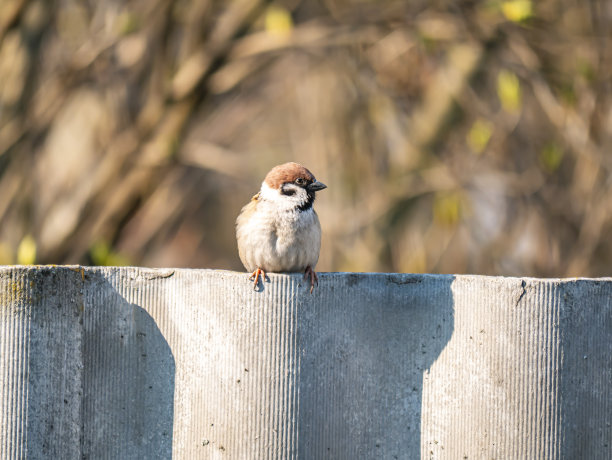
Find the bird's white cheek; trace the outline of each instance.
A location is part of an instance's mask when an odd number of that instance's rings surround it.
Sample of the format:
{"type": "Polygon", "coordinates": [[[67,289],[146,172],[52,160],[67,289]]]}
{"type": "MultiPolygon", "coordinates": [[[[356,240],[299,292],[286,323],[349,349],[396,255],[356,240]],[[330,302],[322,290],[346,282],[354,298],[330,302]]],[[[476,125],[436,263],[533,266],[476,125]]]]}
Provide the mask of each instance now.
{"type": "Polygon", "coordinates": [[[267,202],[273,206],[275,210],[279,212],[284,211],[291,210],[301,205],[306,202],[308,198],[306,190],[300,187],[294,186],[295,195],[284,195],[278,190],[270,188],[264,181],[260,190],[260,195],[263,201],[267,202]]]}

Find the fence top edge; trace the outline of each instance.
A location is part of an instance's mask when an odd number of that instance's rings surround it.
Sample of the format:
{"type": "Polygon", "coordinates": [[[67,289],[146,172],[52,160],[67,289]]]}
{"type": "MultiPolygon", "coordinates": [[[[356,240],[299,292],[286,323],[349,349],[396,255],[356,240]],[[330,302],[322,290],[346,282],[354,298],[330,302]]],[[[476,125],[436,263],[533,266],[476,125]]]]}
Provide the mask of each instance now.
{"type": "MultiPolygon", "coordinates": [[[[208,268],[156,268],[129,266],[93,266],[71,265],[0,265],[0,275],[6,276],[12,273],[26,274],[71,272],[80,273],[83,278],[86,274],[91,275],[103,275],[127,273],[141,274],[152,278],[169,278],[177,274],[187,275],[192,274],[226,277],[239,277],[246,276],[245,272],[208,268]]],[[[344,279],[348,278],[361,279],[382,279],[386,278],[391,281],[425,280],[466,281],[513,281],[529,283],[543,283],[566,284],[581,282],[612,283],[612,277],[541,278],[526,276],[509,276],[470,274],[441,274],[419,273],[356,272],[318,272],[321,281],[328,279],[344,279]]],[[[270,279],[285,277],[302,277],[302,273],[269,273],[270,279]]]]}

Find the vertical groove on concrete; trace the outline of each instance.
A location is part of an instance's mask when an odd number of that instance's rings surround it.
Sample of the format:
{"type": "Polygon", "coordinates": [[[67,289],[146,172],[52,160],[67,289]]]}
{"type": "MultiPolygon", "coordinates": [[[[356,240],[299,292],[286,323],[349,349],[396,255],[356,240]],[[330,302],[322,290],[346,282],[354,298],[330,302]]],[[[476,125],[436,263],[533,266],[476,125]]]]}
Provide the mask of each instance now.
{"type": "Polygon", "coordinates": [[[560,390],[557,375],[560,366],[558,362],[559,348],[557,319],[559,310],[559,291],[550,282],[547,286],[547,296],[545,300],[551,307],[552,311],[548,318],[546,328],[549,332],[549,340],[546,347],[549,351],[550,361],[548,369],[547,386],[550,396],[545,411],[549,416],[547,431],[549,438],[549,446],[551,457],[557,459],[558,455],[556,443],[558,437],[557,426],[557,414],[556,407],[557,397],[560,390]]]}
{"type": "Polygon", "coordinates": [[[508,335],[508,342],[513,345],[505,357],[509,362],[510,368],[505,376],[507,380],[508,390],[508,397],[510,404],[515,406],[515,411],[511,406],[510,411],[511,428],[513,436],[508,436],[508,442],[512,447],[510,458],[518,459],[521,456],[523,435],[521,431],[522,409],[523,395],[520,394],[521,384],[520,378],[521,374],[521,361],[517,361],[515,358],[522,355],[523,351],[522,345],[522,339],[525,333],[522,329],[520,297],[521,293],[517,293],[516,303],[508,306],[510,311],[509,326],[511,331],[508,335]]]}
{"type": "MultiPolygon", "coordinates": [[[[520,443],[519,458],[534,458],[528,454],[532,440],[531,425],[533,418],[531,411],[532,406],[531,402],[532,392],[535,388],[531,387],[531,373],[533,354],[536,350],[530,348],[531,336],[536,325],[528,326],[532,324],[531,318],[532,312],[525,294],[521,293],[522,297],[516,302],[520,312],[521,347],[521,353],[522,359],[518,361],[520,363],[519,374],[522,377],[520,387],[522,394],[520,398],[523,407],[519,413],[522,415],[519,423],[522,428],[522,434],[520,438],[520,443]]],[[[526,289],[525,285],[522,289],[526,289]]]]}
{"type": "MultiPolygon", "coordinates": [[[[174,370],[174,387],[172,391],[173,416],[171,428],[172,432],[170,436],[172,458],[180,458],[182,450],[188,452],[189,444],[197,442],[194,438],[199,439],[198,448],[204,438],[203,427],[207,422],[206,416],[192,417],[191,413],[184,414],[185,404],[184,398],[190,398],[191,404],[196,407],[206,407],[203,401],[195,395],[182,393],[176,386],[176,381],[182,378],[183,369],[179,369],[178,362],[183,361],[187,363],[191,361],[187,338],[181,334],[181,323],[186,327],[191,328],[196,336],[199,329],[199,312],[194,309],[190,309],[186,299],[191,295],[204,305],[207,299],[202,296],[202,283],[192,283],[191,272],[186,271],[181,280],[175,279],[173,275],[146,285],[152,285],[153,289],[143,286],[147,293],[142,307],[154,309],[153,318],[163,337],[169,343],[176,366],[174,370]]],[[[190,366],[192,372],[197,373],[197,367],[190,366]]]]}
{"type": "MultiPolygon", "coordinates": [[[[96,296],[90,289],[85,289],[84,293],[83,308],[83,328],[87,332],[91,316],[96,314],[103,307],[94,308],[96,296]]],[[[86,455],[91,449],[94,442],[93,437],[91,432],[92,424],[84,424],[82,428],[83,430],[83,435],[81,453],[86,455]]],[[[89,361],[101,363],[100,357],[97,353],[98,349],[91,349],[88,344],[87,333],[85,333],[83,343],[82,353],[89,361]]],[[[83,422],[86,418],[86,415],[92,411],[92,400],[88,398],[89,386],[85,379],[84,384],[83,400],[81,409],[83,422]]],[[[101,289],[98,293],[101,294],[101,289]]]]}
{"type": "MultiPolygon", "coordinates": [[[[264,321],[262,311],[264,307],[257,296],[257,300],[245,299],[246,303],[245,308],[253,312],[253,321],[246,325],[247,329],[252,334],[250,338],[253,342],[246,345],[254,347],[255,351],[254,355],[249,353],[248,358],[253,367],[255,384],[248,398],[250,404],[252,408],[255,428],[254,433],[257,438],[256,442],[257,452],[256,458],[264,458],[266,439],[266,433],[263,432],[264,426],[261,419],[262,415],[260,412],[265,404],[266,385],[265,378],[265,346],[264,337],[262,333],[264,321]]],[[[251,297],[249,292],[245,297],[251,297]]]]}
{"type": "Polygon", "coordinates": [[[2,385],[0,385],[0,423],[3,428],[0,432],[0,455],[4,458],[8,458],[9,454],[8,452],[12,441],[10,431],[13,425],[8,416],[9,406],[11,396],[9,388],[12,376],[7,368],[8,346],[10,340],[10,336],[8,332],[8,324],[11,319],[10,313],[6,312],[10,307],[10,303],[7,277],[3,276],[0,280],[0,287],[2,290],[2,315],[0,325],[0,378],[2,378],[2,385]]]}
{"type": "Polygon", "coordinates": [[[276,389],[275,418],[274,426],[276,431],[277,446],[275,450],[277,458],[288,458],[288,446],[286,440],[287,419],[290,412],[290,407],[288,407],[286,398],[289,378],[288,371],[288,355],[284,345],[288,332],[286,321],[290,311],[290,300],[288,295],[289,281],[288,277],[283,277],[278,284],[277,294],[282,300],[282,308],[277,309],[277,317],[278,327],[275,335],[276,361],[276,365],[278,380],[276,389]]]}
{"type": "MultiPolygon", "coordinates": [[[[255,338],[254,328],[248,327],[248,324],[252,324],[255,320],[256,316],[255,308],[248,308],[236,289],[232,289],[231,294],[232,304],[241,309],[242,317],[244,322],[241,327],[241,332],[244,338],[241,342],[243,349],[240,358],[240,368],[245,380],[244,395],[246,397],[241,398],[241,411],[245,420],[245,430],[248,434],[243,441],[246,445],[246,450],[248,453],[248,458],[257,458],[259,451],[258,447],[261,441],[259,438],[256,423],[256,419],[255,409],[250,403],[247,396],[255,394],[257,386],[257,372],[249,358],[249,349],[253,348],[257,342],[255,338]]],[[[243,274],[243,281],[247,282],[247,275],[243,274]]]]}
{"type": "Polygon", "coordinates": [[[293,280],[289,280],[290,289],[288,290],[290,310],[288,318],[288,334],[287,338],[288,354],[288,363],[290,379],[289,383],[290,387],[287,403],[292,411],[288,414],[289,434],[289,443],[290,449],[288,458],[293,459],[297,459],[298,447],[298,438],[297,438],[299,419],[299,408],[298,404],[300,379],[300,366],[297,333],[298,335],[298,329],[297,327],[299,314],[298,309],[299,304],[297,300],[297,283],[293,280]]]}
{"type": "Polygon", "coordinates": [[[548,306],[550,304],[551,312],[549,313],[545,327],[548,332],[548,340],[545,346],[549,351],[547,355],[549,359],[547,370],[547,383],[546,390],[549,394],[549,398],[543,411],[548,415],[546,430],[548,438],[548,447],[551,458],[558,458],[556,443],[558,435],[556,428],[557,424],[555,407],[558,394],[560,390],[557,374],[560,367],[557,361],[559,345],[557,334],[556,318],[559,310],[559,290],[554,287],[551,283],[546,283],[547,294],[544,300],[548,306]]]}
{"type": "Polygon", "coordinates": [[[292,454],[293,444],[291,440],[291,432],[295,415],[295,411],[291,404],[291,394],[295,386],[295,372],[292,368],[292,351],[289,347],[293,330],[291,326],[291,322],[293,314],[293,298],[292,293],[293,282],[291,278],[287,277],[283,280],[283,289],[285,300],[285,306],[282,323],[283,331],[281,338],[281,351],[283,358],[283,363],[281,370],[283,378],[281,406],[284,408],[280,422],[282,430],[282,436],[280,439],[280,443],[282,450],[282,457],[288,459],[292,459],[292,454]]]}
{"type": "Polygon", "coordinates": [[[10,416],[12,400],[12,395],[11,391],[12,385],[13,375],[10,368],[10,362],[11,354],[9,348],[12,338],[10,331],[11,320],[14,320],[14,315],[8,310],[12,308],[12,300],[10,294],[12,292],[10,288],[12,275],[12,272],[10,277],[2,277],[1,281],[2,295],[2,320],[1,327],[2,339],[0,343],[0,374],[3,383],[0,387],[1,396],[0,401],[0,419],[4,428],[0,433],[0,453],[3,458],[10,458],[11,454],[8,449],[12,449],[17,440],[13,439],[13,435],[14,423],[10,416]]]}
{"type": "Polygon", "coordinates": [[[531,329],[525,327],[528,323],[528,310],[521,301],[522,292],[520,294],[516,306],[519,316],[517,333],[519,334],[519,353],[511,358],[521,355],[522,359],[517,361],[518,367],[516,376],[520,379],[516,384],[514,390],[518,393],[519,409],[517,413],[518,417],[519,436],[517,440],[518,446],[517,458],[526,458],[526,450],[524,444],[529,441],[528,424],[531,419],[528,413],[529,386],[528,377],[530,355],[528,347],[528,335],[531,329]]]}
{"type": "Polygon", "coordinates": [[[298,459],[300,442],[299,433],[299,424],[301,423],[300,410],[301,366],[301,344],[299,340],[299,330],[300,304],[297,299],[298,293],[298,284],[294,282],[292,285],[292,296],[293,314],[292,321],[291,342],[293,354],[292,368],[294,369],[294,385],[291,406],[294,410],[292,420],[293,426],[292,432],[293,446],[292,444],[294,458],[298,459]]]}
{"type": "Polygon", "coordinates": [[[546,421],[547,415],[543,413],[542,408],[545,398],[550,395],[544,392],[544,375],[548,369],[544,360],[543,353],[548,355],[549,350],[545,346],[545,338],[547,332],[542,325],[546,322],[544,316],[550,314],[549,305],[543,306],[541,303],[541,299],[546,287],[539,283],[535,288],[535,295],[532,296],[534,300],[531,306],[536,314],[534,319],[536,323],[535,334],[535,343],[531,344],[535,351],[534,378],[533,386],[536,390],[534,393],[533,404],[534,408],[533,421],[534,428],[533,437],[535,441],[533,450],[531,455],[535,458],[539,458],[547,440],[546,436],[542,431],[543,425],[546,421]]]}
{"type": "Polygon", "coordinates": [[[0,316],[1,337],[0,344],[0,377],[2,384],[0,388],[0,414],[2,426],[7,428],[0,433],[0,458],[19,459],[24,457],[27,444],[27,405],[29,350],[29,333],[32,297],[29,281],[23,271],[12,271],[9,276],[3,276],[0,281],[0,287],[2,294],[2,302],[0,316]]]}
{"type": "MultiPolygon", "coordinates": [[[[527,442],[525,447],[524,458],[536,458],[535,449],[535,445],[538,441],[535,426],[537,420],[536,403],[536,399],[539,393],[537,378],[538,370],[536,366],[537,356],[539,353],[537,338],[539,324],[537,316],[538,304],[538,289],[530,296],[526,293],[523,297],[524,301],[522,307],[525,314],[523,324],[528,333],[526,339],[525,350],[525,367],[523,371],[526,377],[525,390],[525,396],[527,420],[526,427],[526,438],[527,442]]],[[[530,289],[532,286],[527,286],[523,289],[530,289]]]]}
{"type": "Polygon", "coordinates": [[[551,355],[552,362],[550,371],[551,387],[554,392],[551,399],[551,405],[550,409],[551,417],[551,428],[552,456],[554,459],[561,458],[560,451],[560,437],[559,426],[560,424],[559,397],[561,389],[558,374],[562,366],[560,349],[561,347],[559,334],[560,322],[561,296],[560,290],[551,283],[550,288],[554,311],[550,318],[549,328],[552,332],[551,337],[551,346],[552,350],[551,355]]]}
{"type": "Polygon", "coordinates": [[[296,304],[294,296],[294,291],[295,283],[288,277],[286,281],[287,287],[287,312],[285,320],[286,333],[284,337],[284,348],[286,356],[286,367],[285,371],[287,376],[285,397],[284,401],[288,410],[286,414],[284,423],[285,427],[285,444],[287,447],[285,455],[287,459],[294,459],[296,451],[296,442],[294,434],[298,419],[298,412],[295,406],[295,400],[294,395],[297,390],[297,379],[298,369],[296,368],[295,351],[295,341],[294,339],[295,331],[294,323],[296,315],[296,304]]]}
{"type": "Polygon", "coordinates": [[[266,316],[270,319],[267,332],[268,336],[268,344],[267,348],[270,353],[267,360],[268,366],[268,394],[269,406],[271,409],[267,422],[271,448],[269,452],[271,456],[278,457],[279,452],[278,445],[278,429],[276,417],[278,412],[278,386],[281,379],[279,372],[279,359],[277,346],[278,342],[279,328],[279,312],[287,308],[284,304],[282,294],[279,298],[279,289],[282,282],[282,278],[269,287],[271,298],[280,299],[280,305],[276,308],[272,308],[266,316]]]}
{"type": "MultiPolygon", "coordinates": [[[[261,351],[261,355],[262,365],[260,371],[260,390],[264,397],[257,403],[259,421],[258,430],[262,437],[262,449],[260,453],[263,458],[270,458],[270,435],[271,427],[268,419],[270,412],[263,409],[270,406],[270,353],[269,345],[271,337],[269,332],[270,316],[271,311],[267,311],[267,302],[258,302],[258,308],[259,316],[257,324],[260,329],[261,351]]],[[[271,287],[268,285],[266,290],[264,295],[268,296],[271,287]]]]}
{"type": "Polygon", "coordinates": [[[553,397],[556,389],[552,387],[551,375],[553,364],[552,331],[549,326],[550,320],[554,313],[554,305],[545,302],[549,302],[551,298],[551,286],[546,283],[540,283],[538,289],[540,290],[539,297],[541,316],[540,322],[542,339],[540,344],[541,348],[540,354],[543,371],[541,378],[541,384],[542,392],[540,396],[539,413],[542,414],[542,421],[540,424],[540,434],[542,441],[536,454],[540,459],[544,455],[552,456],[551,434],[550,430],[552,413],[550,411],[550,401],[553,397]]]}
{"type": "MultiPolygon", "coordinates": [[[[234,384],[236,393],[236,405],[232,408],[231,419],[227,423],[226,429],[229,436],[228,446],[227,456],[232,457],[256,458],[258,440],[255,439],[254,424],[255,407],[253,407],[253,399],[258,387],[252,383],[253,370],[250,364],[250,347],[257,342],[257,336],[252,333],[252,329],[248,325],[252,319],[253,309],[248,307],[241,301],[235,286],[232,286],[231,278],[226,278],[224,282],[224,291],[228,291],[231,304],[235,310],[236,318],[240,317],[242,321],[236,321],[231,329],[235,338],[232,348],[232,358],[234,373],[233,379],[241,381],[234,384]]],[[[240,280],[246,285],[251,286],[246,274],[240,280]]],[[[223,315],[214,315],[219,318],[223,318],[223,315]]],[[[223,302],[217,303],[222,308],[223,302]]],[[[222,323],[218,326],[223,328],[222,323]]]]}
{"type": "MultiPolygon", "coordinates": [[[[498,403],[501,407],[501,411],[494,411],[495,415],[495,420],[493,424],[493,437],[496,441],[496,447],[493,452],[498,455],[502,452],[505,452],[509,445],[508,438],[503,432],[511,416],[507,415],[512,413],[508,399],[506,395],[501,395],[498,403]]],[[[494,378],[497,386],[503,385],[506,378],[505,372],[498,371],[504,368],[504,357],[510,353],[510,345],[508,339],[502,339],[500,344],[499,351],[493,355],[493,368],[495,373],[494,378]]],[[[507,313],[508,306],[498,302],[492,304],[492,316],[494,320],[491,329],[495,331],[503,329],[504,319],[509,316],[510,323],[513,315],[507,313]]]]}
{"type": "Polygon", "coordinates": [[[288,374],[288,355],[284,345],[288,332],[286,320],[290,310],[290,300],[288,294],[289,283],[287,277],[283,277],[278,284],[278,289],[277,293],[283,300],[283,308],[278,309],[278,330],[276,336],[276,348],[277,364],[276,364],[279,380],[276,391],[275,416],[276,420],[274,424],[277,434],[277,454],[278,458],[288,458],[288,447],[286,437],[287,421],[287,417],[290,413],[290,409],[287,404],[286,394],[287,395],[289,375],[288,374]]]}
{"type": "Polygon", "coordinates": [[[542,344],[543,352],[543,357],[545,361],[545,372],[543,388],[543,396],[544,400],[541,409],[545,422],[541,425],[544,432],[545,444],[541,450],[541,454],[547,454],[550,458],[555,458],[554,440],[556,436],[552,429],[555,415],[552,409],[552,405],[556,395],[559,390],[555,377],[556,371],[555,352],[558,345],[555,341],[555,331],[552,325],[553,319],[556,313],[557,306],[556,297],[557,290],[549,283],[542,283],[541,286],[545,291],[545,295],[540,298],[545,306],[540,308],[546,309],[546,315],[542,322],[542,326],[545,337],[542,344]]]}
{"type": "MultiPolygon", "coordinates": [[[[496,318],[503,329],[505,320],[509,329],[517,332],[517,324],[515,306],[501,303],[497,303],[496,307],[496,318]]],[[[504,393],[503,400],[503,412],[505,416],[500,415],[499,423],[506,424],[506,429],[515,430],[518,423],[515,412],[512,408],[513,401],[510,395],[504,393]]],[[[516,346],[511,335],[503,340],[503,346],[500,354],[497,358],[499,369],[503,368],[505,360],[514,353],[516,346]]],[[[499,452],[504,453],[510,458],[517,458],[518,453],[512,436],[502,435],[499,452]]],[[[500,372],[499,379],[512,390],[512,386],[508,381],[516,371],[516,363],[508,363],[506,372],[500,372]]],[[[503,427],[499,430],[503,433],[503,427]]]]}

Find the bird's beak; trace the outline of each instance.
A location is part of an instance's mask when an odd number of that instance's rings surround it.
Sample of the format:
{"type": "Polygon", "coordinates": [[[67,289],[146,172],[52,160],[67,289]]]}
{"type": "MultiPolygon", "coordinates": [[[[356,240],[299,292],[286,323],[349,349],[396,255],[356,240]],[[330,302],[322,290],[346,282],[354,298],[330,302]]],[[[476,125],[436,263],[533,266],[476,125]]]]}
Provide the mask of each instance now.
{"type": "Polygon", "coordinates": [[[312,191],[313,192],[321,190],[326,188],[328,187],[324,184],[318,181],[315,181],[307,186],[308,191],[312,191]]]}

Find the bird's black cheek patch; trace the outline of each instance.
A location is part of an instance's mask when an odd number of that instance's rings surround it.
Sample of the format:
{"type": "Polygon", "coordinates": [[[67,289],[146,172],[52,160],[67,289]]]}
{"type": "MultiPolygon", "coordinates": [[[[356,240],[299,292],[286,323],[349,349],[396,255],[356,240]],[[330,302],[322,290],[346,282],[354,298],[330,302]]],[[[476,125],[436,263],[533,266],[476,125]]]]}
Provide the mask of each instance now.
{"type": "Polygon", "coordinates": [[[290,187],[287,187],[285,183],[282,187],[281,185],[281,192],[282,194],[287,196],[291,196],[295,195],[296,191],[296,190],[290,187]]]}
{"type": "Polygon", "coordinates": [[[298,210],[302,212],[312,208],[315,198],[315,193],[313,192],[308,192],[306,201],[297,207],[298,210]]]}

